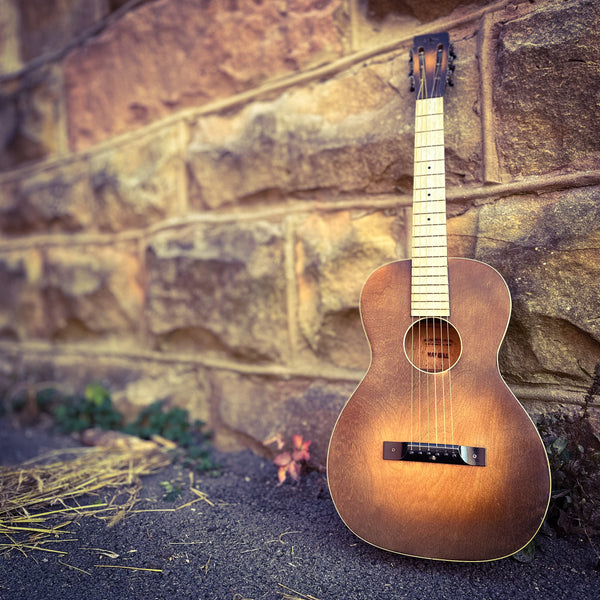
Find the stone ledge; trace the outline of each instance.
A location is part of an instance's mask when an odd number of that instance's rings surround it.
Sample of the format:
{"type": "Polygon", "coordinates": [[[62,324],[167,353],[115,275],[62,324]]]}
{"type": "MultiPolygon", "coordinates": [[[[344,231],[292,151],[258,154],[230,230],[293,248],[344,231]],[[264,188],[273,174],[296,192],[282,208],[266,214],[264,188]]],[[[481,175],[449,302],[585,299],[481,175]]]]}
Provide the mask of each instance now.
{"type": "Polygon", "coordinates": [[[236,362],[218,358],[201,356],[197,354],[169,353],[149,351],[115,350],[114,345],[104,346],[98,343],[92,345],[83,343],[59,346],[41,341],[30,341],[23,343],[4,340],[0,340],[0,348],[5,360],[10,356],[15,357],[26,356],[30,359],[60,356],[77,360],[122,360],[137,364],[141,361],[159,364],[184,364],[249,375],[276,377],[284,380],[292,378],[325,379],[331,381],[350,382],[359,383],[365,371],[316,364],[278,365],[257,365],[236,362]]]}
{"type": "MultiPolygon", "coordinates": [[[[296,204],[283,204],[278,206],[251,208],[243,212],[233,211],[211,211],[166,219],[145,229],[132,230],[115,234],[107,233],[64,233],[34,234],[24,238],[0,239],[0,251],[24,249],[43,246],[80,245],[109,245],[116,242],[137,240],[142,243],[148,238],[160,232],[179,229],[191,225],[205,223],[214,224],[283,217],[289,215],[316,212],[322,213],[356,209],[379,210],[393,209],[412,206],[412,196],[405,194],[363,194],[332,194],[330,198],[325,194],[320,194],[320,200],[297,199],[296,204]]],[[[509,183],[483,185],[448,187],[446,195],[447,203],[459,203],[481,199],[492,200],[514,195],[533,193],[538,194],[552,191],[600,185],[600,169],[586,171],[560,174],[538,175],[517,179],[509,183]]]]}

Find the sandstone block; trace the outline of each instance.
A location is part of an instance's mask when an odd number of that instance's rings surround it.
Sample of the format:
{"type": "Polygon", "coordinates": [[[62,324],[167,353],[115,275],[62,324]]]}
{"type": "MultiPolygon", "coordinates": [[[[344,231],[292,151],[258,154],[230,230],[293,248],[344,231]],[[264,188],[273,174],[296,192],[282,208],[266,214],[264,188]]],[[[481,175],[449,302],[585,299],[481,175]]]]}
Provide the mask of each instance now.
{"type": "Polygon", "coordinates": [[[113,147],[108,150],[96,153],[89,160],[89,184],[94,204],[93,227],[103,231],[115,232],[133,228],[142,228],[174,215],[182,213],[183,207],[181,202],[183,179],[180,138],[177,127],[164,127],[158,131],[113,147]]]}
{"type": "Polygon", "coordinates": [[[179,138],[176,128],[165,128],[160,131],[95,154],[90,157],[77,158],[54,166],[32,171],[1,184],[0,209],[0,230],[10,235],[19,235],[37,232],[117,232],[136,228],[140,229],[181,212],[182,165],[179,138]]]}
{"type": "Polygon", "coordinates": [[[4,0],[0,17],[0,27],[2,31],[2,35],[0,38],[0,73],[7,73],[16,71],[22,66],[19,29],[20,11],[19,12],[18,0],[4,0]]]}
{"type": "MultiPolygon", "coordinates": [[[[313,196],[317,189],[337,194],[350,193],[389,193],[399,189],[410,192],[412,183],[415,95],[410,93],[406,75],[408,53],[382,62],[358,67],[340,77],[288,91],[274,101],[254,103],[235,115],[204,117],[191,124],[187,161],[191,179],[189,193],[192,204],[199,209],[215,208],[245,200],[265,200],[293,195],[302,197],[313,196]]],[[[460,44],[464,55],[456,87],[450,89],[446,115],[447,143],[447,172],[449,184],[469,182],[478,179],[481,141],[479,118],[475,112],[478,81],[474,42],[460,44]]]]}
{"type": "Polygon", "coordinates": [[[57,167],[31,172],[14,180],[8,180],[1,186],[0,203],[0,231],[11,236],[22,235],[35,232],[73,232],[95,227],[96,212],[90,189],[87,164],[82,160],[63,164],[57,167]]]}
{"type": "MultiPolygon", "coordinates": [[[[114,404],[127,420],[133,420],[142,409],[157,401],[164,401],[167,408],[176,406],[188,410],[191,422],[197,418],[212,426],[209,403],[211,396],[210,378],[208,373],[200,367],[192,365],[180,364],[163,364],[159,362],[140,360],[136,366],[131,365],[131,371],[126,381],[115,380],[110,387],[114,404]]],[[[112,376],[109,371],[108,377],[112,376]]]]}
{"type": "Polygon", "coordinates": [[[242,377],[238,374],[222,372],[215,374],[215,385],[220,398],[218,410],[221,432],[217,428],[217,442],[224,447],[228,442],[233,450],[232,439],[227,436],[227,431],[237,439],[237,449],[242,438],[251,439],[257,445],[279,431],[289,443],[293,434],[301,434],[305,440],[313,440],[310,449],[311,455],[315,461],[325,464],[329,439],[339,412],[356,386],[352,383],[335,383],[316,380],[294,379],[284,381],[266,377],[242,377]]]}
{"type": "Polygon", "coordinates": [[[161,350],[185,352],[204,352],[207,356],[234,357],[241,360],[262,361],[281,361],[288,353],[286,282],[284,266],[283,228],[277,223],[258,221],[249,223],[199,224],[182,231],[167,231],[152,237],[147,246],[147,298],[146,313],[150,333],[155,336],[157,345],[161,350]]]}
{"type": "Polygon", "coordinates": [[[550,3],[521,18],[510,21],[500,27],[499,48],[496,84],[494,90],[497,133],[496,142],[502,167],[509,176],[539,174],[561,169],[597,168],[600,163],[600,140],[597,133],[600,127],[600,80],[597,66],[600,60],[600,17],[596,3],[584,0],[575,0],[562,3],[550,3]]]}
{"type": "Polygon", "coordinates": [[[35,249],[0,252],[0,280],[3,284],[0,288],[0,335],[3,339],[20,340],[30,337],[36,337],[45,334],[44,317],[45,303],[38,291],[42,284],[43,270],[43,255],[39,250],[35,249]]]}
{"type": "Polygon", "coordinates": [[[112,335],[114,344],[126,344],[125,337],[129,335],[139,336],[139,317],[143,304],[143,291],[139,283],[140,267],[134,247],[128,248],[50,247],[43,251],[33,250],[3,253],[0,257],[6,285],[3,290],[0,311],[4,337],[24,341],[37,338],[73,342],[109,339],[112,335]]]}
{"type": "Polygon", "coordinates": [[[0,83],[0,170],[12,169],[24,163],[52,156],[66,151],[66,126],[64,111],[62,70],[58,66],[50,65],[33,70],[17,80],[0,83]]]}
{"type": "Polygon", "coordinates": [[[209,400],[210,394],[209,375],[200,366],[177,364],[166,364],[148,359],[108,356],[100,354],[57,350],[51,353],[25,351],[21,349],[11,351],[4,348],[0,370],[0,390],[7,398],[25,383],[37,384],[42,383],[67,395],[82,392],[91,382],[99,382],[109,391],[116,409],[123,414],[126,421],[132,421],[141,410],[154,402],[163,401],[167,407],[179,406],[189,411],[190,420],[200,419],[206,423],[210,422],[209,400]]]}
{"type": "Polygon", "coordinates": [[[337,26],[336,12],[341,6],[341,0],[323,2],[305,1],[282,5],[276,2],[201,3],[196,0],[161,0],[146,4],[131,12],[85,46],[73,52],[65,63],[70,125],[70,144],[73,149],[81,149],[114,135],[140,126],[187,106],[198,106],[257,86],[266,81],[341,55],[343,36],[337,26]]]}
{"type": "Polygon", "coordinates": [[[598,297],[598,282],[600,278],[600,210],[597,200],[599,188],[582,188],[534,197],[509,198],[484,207],[480,210],[476,257],[496,267],[507,281],[513,298],[513,315],[502,358],[502,365],[510,380],[518,383],[582,384],[585,378],[578,363],[591,372],[600,355],[600,323],[597,317],[598,297]]]}
{"type": "Polygon", "coordinates": [[[44,0],[29,0],[19,3],[21,43],[21,51],[23,60],[28,61],[36,57],[49,52],[61,50],[65,45],[91,25],[98,21],[109,12],[109,0],[61,0],[60,2],[44,0]]]}
{"type": "Polygon", "coordinates": [[[308,215],[296,228],[296,268],[298,303],[298,325],[305,351],[309,350],[313,360],[325,361],[333,365],[366,370],[369,364],[369,349],[360,320],[358,308],[360,293],[366,279],[374,269],[396,258],[405,258],[406,236],[402,210],[398,216],[381,212],[365,213],[343,211],[337,213],[321,215],[317,213],[308,215]]]}

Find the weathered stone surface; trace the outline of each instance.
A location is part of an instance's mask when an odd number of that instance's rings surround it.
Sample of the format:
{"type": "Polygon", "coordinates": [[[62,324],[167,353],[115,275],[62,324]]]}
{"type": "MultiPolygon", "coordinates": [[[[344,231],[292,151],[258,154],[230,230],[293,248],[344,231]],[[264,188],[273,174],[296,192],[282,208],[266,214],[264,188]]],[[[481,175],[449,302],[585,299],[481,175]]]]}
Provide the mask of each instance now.
{"type": "MultiPolygon", "coordinates": [[[[433,2],[423,2],[423,0],[403,0],[390,2],[389,0],[367,0],[366,5],[366,17],[375,21],[380,21],[393,14],[400,15],[410,15],[422,22],[427,22],[449,14],[458,7],[467,3],[463,0],[444,0],[433,2]]],[[[476,0],[469,3],[471,8],[481,5],[489,4],[489,0],[476,0]]]]}
{"type": "Polygon", "coordinates": [[[150,331],[156,338],[156,345],[164,351],[203,352],[207,355],[235,357],[242,360],[263,361],[283,360],[288,350],[286,287],[284,264],[283,232],[280,224],[260,221],[235,224],[199,224],[182,231],[167,231],[157,235],[150,240],[147,251],[147,320],[150,331]]]}
{"type": "Polygon", "coordinates": [[[177,128],[164,128],[158,132],[128,142],[91,156],[61,163],[53,167],[30,172],[0,184],[0,231],[10,235],[20,235],[36,232],[65,232],[88,231],[117,232],[134,228],[142,228],[182,212],[182,162],[180,158],[180,143],[177,128]]]}
{"type": "Polygon", "coordinates": [[[114,344],[126,344],[125,336],[139,336],[139,317],[143,304],[143,291],[140,285],[140,267],[134,247],[128,248],[50,247],[43,251],[35,250],[5,252],[0,255],[3,285],[0,300],[0,327],[3,337],[23,341],[34,338],[61,341],[108,340],[114,335],[114,344]]]}
{"type": "Polygon", "coordinates": [[[129,13],[101,35],[82,48],[73,52],[65,64],[69,111],[71,148],[81,149],[115,134],[132,129],[187,106],[195,106],[254,87],[265,81],[341,55],[343,37],[337,26],[336,13],[341,5],[341,0],[302,0],[284,5],[274,2],[201,2],[197,0],[158,0],[129,13]]]}
{"type": "Polygon", "coordinates": [[[119,231],[131,228],[142,228],[166,218],[181,213],[184,207],[181,200],[183,180],[181,153],[181,144],[177,127],[164,127],[158,131],[93,155],[89,161],[89,184],[94,203],[92,219],[92,227],[104,231],[119,231]]]}
{"type": "Polygon", "coordinates": [[[73,232],[88,228],[92,229],[95,225],[96,213],[92,196],[90,192],[88,168],[85,161],[73,161],[48,170],[33,171],[24,176],[9,180],[0,185],[0,229],[5,235],[16,236],[36,232],[73,232]]]}
{"type": "Polygon", "coordinates": [[[406,236],[402,211],[399,216],[380,213],[352,213],[346,211],[327,215],[310,214],[296,228],[296,268],[298,299],[298,325],[304,343],[317,360],[340,366],[365,370],[369,364],[369,349],[360,320],[358,306],[361,289],[369,274],[376,268],[387,262],[404,256],[406,236]]]}
{"type": "MultiPolygon", "coordinates": [[[[245,199],[267,198],[325,190],[340,193],[370,193],[393,192],[398,188],[408,191],[412,185],[415,96],[410,93],[406,76],[407,54],[391,60],[360,67],[342,77],[287,92],[273,102],[254,103],[234,116],[201,118],[193,124],[187,158],[191,177],[190,200],[197,208],[216,208],[245,199]]],[[[459,44],[464,56],[456,86],[448,94],[446,126],[447,130],[447,174],[449,184],[471,182],[479,177],[480,137],[480,121],[474,110],[477,97],[477,70],[474,41],[459,44]]]]}
{"type": "Polygon", "coordinates": [[[597,3],[592,0],[573,0],[568,2],[551,3],[526,16],[506,23],[500,30],[497,78],[494,90],[497,129],[496,138],[501,164],[510,176],[545,173],[559,169],[573,169],[596,168],[600,165],[600,139],[596,132],[600,129],[600,16],[597,3]]]}
{"type": "Polygon", "coordinates": [[[101,383],[110,393],[115,406],[129,422],[145,407],[157,401],[163,401],[167,407],[177,406],[187,409],[192,420],[199,419],[210,424],[210,412],[209,408],[210,388],[209,374],[202,368],[194,365],[166,364],[148,359],[107,356],[103,356],[93,352],[63,352],[59,349],[52,353],[41,351],[28,352],[14,346],[10,348],[6,346],[2,348],[0,367],[0,394],[9,399],[25,384],[42,384],[46,387],[54,387],[65,394],[82,393],[86,385],[95,382],[101,383]]]}
{"type": "Polygon", "coordinates": [[[116,381],[110,388],[115,405],[128,421],[132,419],[144,408],[155,401],[164,401],[166,407],[178,406],[189,411],[190,420],[199,419],[212,426],[209,402],[211,397],[210,374],[204,369],[195,365],[177,364],[165,364],[149,361],[140,361],[137,366],[131,365],[129,375],[126,381],[116,381]]]}
{"type": "Polygon", "coordinates": [[[62,88],[62,72],[59,67],[50,65],[30,71],[19,79],[0,83],[0,170],[7,170],[24,163],[58,154],[66,150],[66,126],[62,88]]]}
{"type": "Polygon", "coordinates": [[[470,35],[463,39],[452,40],[456,54],[454,77],[453,75],[454,86],[447,86],[444,96],[446,174],[447,187],[472,183],[482,179],[482,143],[481,134],[478,50],[475,35],[470,35]]]}
{"type": "Polygon", "coordinates": [[[98,21],[109,12],[109,0],[29,0],[18,3],[20,15],[21,53],[23,60],[27,61],[40,55],[50,52],[60,50],[75,37],[80,34],[88,27],[98,21]]]}
{"type": "Polygon", "coordinates": [[[243,377],[237,374],[224,372],[215,374],[215,387],[220,398],[218,410],[221,432],[217,428],[217,442],[224,447],[236,448],[235,441],[237,434],[237,449],[241,439],[249,439],[259,444],[279,431],[288,442],[295,433],[313,441],[310,448],[312,459],[324,465],[326,461],[326,453],[331,432],[341,409],[356,386],[351,383],[335,383],[316,380],[294,379],[283,381],[265,377],[243,377]]]}
{"type": "Polygon", "coordinates": [[[497,268],[507,281],[513,298],[513,315],[502,357],[502,366],[510,381],[520,383],[581,384],[585,378],[578,364],[591,371],[600,356],[600,325],[598,300],[600,275],[600,207],[598,203],[599,188],[583,188],[535,197],[510,198],[481,208],[479,215],[477,244],[475,256],[497,268]]]}
{"type": "Polygon", "coordinates": [[[141,274],[135,244],[128,249],[115,247],[82,249],[72,248],[49,248],[46,252],[45,285],[48,318],[52,336],[56,339],[76,340],[80,338],[99,338],[111,335],[119,335],[118,343],[124,335],[139,333],[139,316],[143,307],[144,294],[140,284],[141,274]]]}
{"type": "Polygon", "coordinates": [[[45,330],[44,324],[45,318],[44,314],[45,306],[39,291],[43,275],[43,258],[42,253],[38,248],[20,251],[4,252],[0,255],[0,280],[3,284],[0,288],[0,336],[5,339],[22,340],[28,337],[35,337],[43,335],[45,330]]]}
{"type": "Polygon", "coordinates": [[[6,73],[13,72],[19,69],[22,65],[20,46],[19,25],[19,8],[17,4],[17,0],[3,0],[2,9],[0,12],[0,28],[2,31],[2,36],[0,36],[0,73],[6,73]]]}

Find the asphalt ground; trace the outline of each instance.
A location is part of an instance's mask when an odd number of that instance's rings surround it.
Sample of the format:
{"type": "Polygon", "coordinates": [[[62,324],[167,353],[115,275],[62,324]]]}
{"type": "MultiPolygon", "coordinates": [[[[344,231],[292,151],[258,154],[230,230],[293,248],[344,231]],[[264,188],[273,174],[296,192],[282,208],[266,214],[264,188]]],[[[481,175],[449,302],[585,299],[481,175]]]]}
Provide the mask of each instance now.
{"type": "MultiPolygon", "coordinates": [[[[485,563],[450,563],[409,558],[379,550],[356,538],[342,523],[329,496],[324,475],[314,472],[304,477],[299,484],[277,485],[276,468],[271,462],[246,451],[216,456],[223,469],[218,477],[196,476],[192,486],[206,494],[207,503],[191,491],[189,472],[176,464],[143,479],[136,511],[150,509],[154,512],[134,512],[112,527],[95,517],[82,516],[69,525],[70,535],[46,546],[62,553],[30,550],[24,554],[14,549],[0,554],[0,600],[113,600],[120,597],[135,600],[257,600],[262,599],[343,600],[425,599],[430,600],[598,600],[600,596],[600,574],[596,550],[600,541],[578,537],[562,538],[549,531],[537,535],[535,557],[527,563],[511,558],[485,563]],[[169,501],[166,482],[182,493],[169,501]]],[[[36,428],[16,428],[6,418],[0,419],[0,464],[16,464],[43,451],[75,444],[73,440],[36,428]]]]}

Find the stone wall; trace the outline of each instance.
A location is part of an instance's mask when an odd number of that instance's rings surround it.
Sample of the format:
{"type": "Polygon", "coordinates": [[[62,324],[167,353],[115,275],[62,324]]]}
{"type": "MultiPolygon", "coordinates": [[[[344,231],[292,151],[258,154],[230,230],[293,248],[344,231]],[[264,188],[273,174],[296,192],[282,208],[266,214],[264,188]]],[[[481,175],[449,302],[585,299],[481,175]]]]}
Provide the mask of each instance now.
{"type": "Polygon", "coordinates": [[[0,53],[0,384],[5,391],[20,382],[59,381],[76,389],[95,379],[104,382],[129,415],[156,399],[167,399],[210,423],[222,448],[259,447],[261,440],[278,431],[312,438],[315,455],[323,461],[331,428],[343,404],[368,366],[370,354],[357,311],[360,288],[370,272],[382,263],[407,256],[411,196],[414,100],[407,83],[407,56],[414,34],[448,29],[458,55],[454,86],[446,92],[446,160],[450,250],[453,255],[477,258],[495,266],[506,279],[513,297],[513,315],[499,361],[506,380],[531,413],[566,409],[581,402],[589,381],[586,375],[600,359],[600,18],[594,0],[391,2],[368,0],[208,1],[2,0],[0,53]]]}

